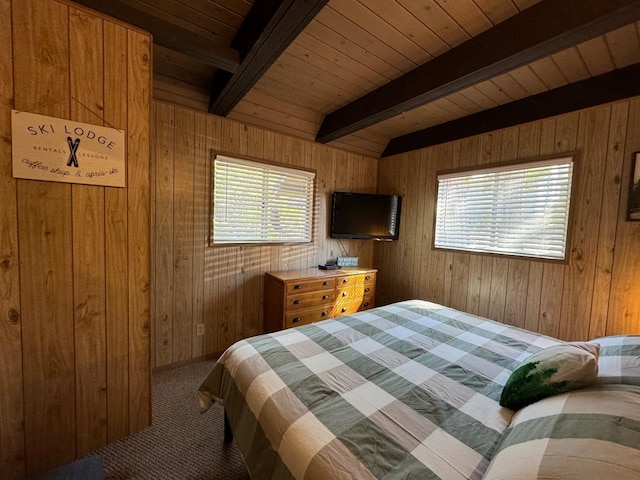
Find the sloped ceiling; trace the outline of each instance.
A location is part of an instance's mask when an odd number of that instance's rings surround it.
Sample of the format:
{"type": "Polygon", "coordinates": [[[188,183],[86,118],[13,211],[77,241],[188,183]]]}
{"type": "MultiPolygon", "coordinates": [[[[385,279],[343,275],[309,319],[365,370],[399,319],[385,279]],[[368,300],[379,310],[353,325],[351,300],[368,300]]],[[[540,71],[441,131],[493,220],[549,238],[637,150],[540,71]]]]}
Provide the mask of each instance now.
{"type": "Polygon", "coordinates": [[[154,37],[154,97],[212,112],[255,125],[379,158],[390,145],[398,151],[419,147],[424,138],[439,138],[433,127],[449,125],[448,132],[462,130],[462,123],[448,123],[468,116],[476,123],[501,125],[502,118],[546,102],[548,109],[562,103],[557,99],[572,98],[571,109],[583,99],[601,102],[612,99],[591,94],[610,84],[613,96],[640,94],[640,76],[634,66],[640,62],[640,1],[606,0],[292,0],[111,0],[80,0],[84,4],[151,31],[154,37]]]}

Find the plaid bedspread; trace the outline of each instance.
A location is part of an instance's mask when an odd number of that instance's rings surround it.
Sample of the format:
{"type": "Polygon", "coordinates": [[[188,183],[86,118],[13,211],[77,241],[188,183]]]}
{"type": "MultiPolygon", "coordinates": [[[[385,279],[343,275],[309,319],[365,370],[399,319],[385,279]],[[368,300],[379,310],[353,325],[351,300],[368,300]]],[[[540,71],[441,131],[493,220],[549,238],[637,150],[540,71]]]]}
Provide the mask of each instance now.
{"type": "Polygon", "coordinates": [[[517,479],[552,479],[573,480],[596,479],[636,480],[640,477],[640,387],[635,385],[617,384],[606,384],[548,397],[517,412],[502,438],[484,480],[517,479]]]}
{"type": "Polygon", "coordinates": [[[224,405],[237,443],[253,479],[414,479],[480,479],[495,451],[502,433],[509,425],[513,412],[498,405],[502,387],[513,369],[528,356],[560,341],[423,301],[412,300],[381,307],[352,315],[243,340],[233,345],[222,355],[200,387],[199,399],[203,412],[215,401],[224,405]]]}

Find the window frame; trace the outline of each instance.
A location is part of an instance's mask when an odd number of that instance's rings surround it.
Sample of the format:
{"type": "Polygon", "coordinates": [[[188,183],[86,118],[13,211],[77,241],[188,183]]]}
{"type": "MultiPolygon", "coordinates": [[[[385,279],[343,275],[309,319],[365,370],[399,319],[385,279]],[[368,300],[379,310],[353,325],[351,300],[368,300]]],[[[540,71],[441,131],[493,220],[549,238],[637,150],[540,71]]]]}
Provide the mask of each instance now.
{"type": "Polygon", "coordinates": [[[436,171],[434,179],[435,187],[431,248],[434,251],[446,252],[467,255],[476,255],[494,258],[539,262],[566,265],[570,265],[575,212],[579,194],[578,188],[579,184],[578,180],[580,173],[580,151],[570,151],[535,157],[531,157],[503,162],[496,162],[436,171]],[[557,160],[571,158],[572,164],[571,190],[569,200],[569,209],[567,219],[567,228],[564,258],[558,259],[521,255],[511,253],[487,252],[440,247],[435,245],[436,235],[439,183],[437,177],[444,175],[487,170],[494,168],[508,167],[557,159],[557,160]]]}
{"type": "Polygon", "coordinates": [[[214,248],[240,246],[294,246],[311,245],[315,243],[317,223],[317,170],[297,165],[267,160],[239,154],[218,150],[211,150],[211,154],[208,163],[207,169],[209,177],[208,202],[208,213],[209,225],[207,237],[207,245],[214,248]],[[311,201],[310,220],[310,237],[309,241],[294,242],[289,241],[285,242],[259,242],[261,241],[218,242],[214,241],[215,184],[215,161],[218,156],[275,167],[306,172],[313,174],[312,184],[313,190],[311,201]]]}

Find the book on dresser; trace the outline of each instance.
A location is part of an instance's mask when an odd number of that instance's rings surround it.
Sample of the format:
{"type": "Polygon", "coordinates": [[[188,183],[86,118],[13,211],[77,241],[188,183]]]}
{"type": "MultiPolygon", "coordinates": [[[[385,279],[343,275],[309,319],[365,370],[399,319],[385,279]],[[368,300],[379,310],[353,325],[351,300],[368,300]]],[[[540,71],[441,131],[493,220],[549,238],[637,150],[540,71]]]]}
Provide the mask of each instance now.
{"type": "Polygon", "coordinates": [[[264,331],[270,332],[311,323],[375,307],[375,286],[377,270],[364,268],[337,270],[323,270],[316,268],[265,273],[264,290],[264,331]]]}

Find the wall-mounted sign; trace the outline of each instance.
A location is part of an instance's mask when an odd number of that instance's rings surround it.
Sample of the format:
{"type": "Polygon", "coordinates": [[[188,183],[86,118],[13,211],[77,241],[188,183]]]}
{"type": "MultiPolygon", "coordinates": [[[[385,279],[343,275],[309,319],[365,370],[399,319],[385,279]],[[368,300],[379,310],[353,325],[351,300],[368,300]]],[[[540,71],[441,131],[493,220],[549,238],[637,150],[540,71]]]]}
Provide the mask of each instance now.
{"type": "Polygon", "coordinates": [[[12,110],[12,155],[13,177],[26,179],[118,187],[125,187],[126,172],[125,167],[125,131],[20,111],[12,110]]]}

